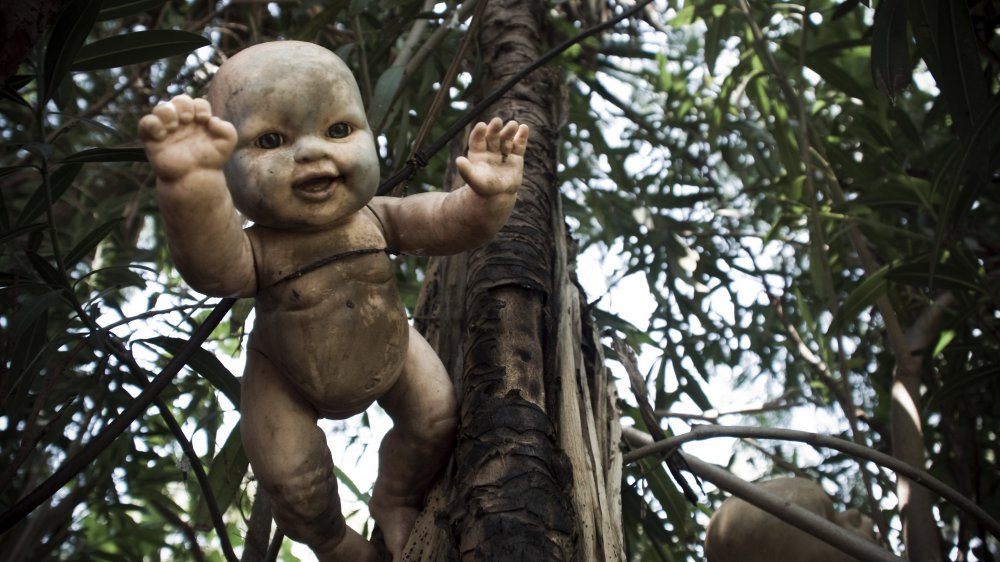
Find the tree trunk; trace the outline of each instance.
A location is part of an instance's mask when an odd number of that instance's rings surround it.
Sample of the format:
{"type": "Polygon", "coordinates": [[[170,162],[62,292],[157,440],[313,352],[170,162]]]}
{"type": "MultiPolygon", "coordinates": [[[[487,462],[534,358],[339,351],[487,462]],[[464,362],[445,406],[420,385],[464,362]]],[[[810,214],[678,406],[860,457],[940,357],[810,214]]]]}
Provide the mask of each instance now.
{"type": "MultiPolygon", "coordinates": [[[[920,468],[926,468],[926,459],[921,406],[921,387],[924,371],[927,367],[924,360],[927,350],[939,337],[942,325],[954,300],[952,293],[945,293],[923,312],[905,334],[905,344],[896,349],[896,366],[892,386],[891,421],[892,448],[894,456],[920,468]]],[[[933,512],[934,498],[926,488],[900,475],[897,479],[897,494],[904,541],[907,558],[918,562],[940,562],[944,559],[939,528],[933,512]]]]}
{"type": "MultiPolygon", "coordinates": [[[[523,184],[511,220],[492,243],[472,252],[431,262],[416,314],[417,324],[453,375],[461,406],[461,422],[455,456],[441,482],[435,488],[407,546],[405,560],[624,560],[620,502],[621,458],[618,451],[619,427],[614,392],[605,371],[597,337],[582,307],[582,294],[573,281],[573,258],[564,225],[556,175],[561,83],[557,72],[542,69],[521,82],[482,116],[484,121],[496,116],[529,124],[531,131],[523,184]]],[[[528,0],[494,0],[487,6],[478,34],[481,62],[480,95],[485,95],[541,54],[544,35],[544,5],[528,0]]]]}

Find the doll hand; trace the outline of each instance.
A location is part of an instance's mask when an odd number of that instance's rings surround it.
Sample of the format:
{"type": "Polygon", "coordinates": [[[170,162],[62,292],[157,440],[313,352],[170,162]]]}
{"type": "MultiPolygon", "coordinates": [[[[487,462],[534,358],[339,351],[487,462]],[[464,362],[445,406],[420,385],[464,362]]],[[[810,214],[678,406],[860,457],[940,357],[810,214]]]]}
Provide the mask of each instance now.
{"type": "Polygon", "coordinates": [[[460,174],[473,191],[482,196],[487,197],[499,194],[516,192],[522,181],[523,163],[529,132],[528,125],[520,125],[515,121],[509,121],[504,125],[499,118],[494,118],[488,125],[481,122],[476,125],[470,134],[468,156],[456,159],[456,165],[460,174]]]}
{"type": "Polygon", "coordinates": [[[148,159],[159,180],[169,183],[177,182],[189,174],[207,170],[221,171],[235,147],[237,136],[234,126],[230,123],[212,115],[211,108],[206,99],[193,99],[186,95],[178,95],[168,102],[157,105],[151,112],[139,121],[138,134],[145,147],[148,159]]]}

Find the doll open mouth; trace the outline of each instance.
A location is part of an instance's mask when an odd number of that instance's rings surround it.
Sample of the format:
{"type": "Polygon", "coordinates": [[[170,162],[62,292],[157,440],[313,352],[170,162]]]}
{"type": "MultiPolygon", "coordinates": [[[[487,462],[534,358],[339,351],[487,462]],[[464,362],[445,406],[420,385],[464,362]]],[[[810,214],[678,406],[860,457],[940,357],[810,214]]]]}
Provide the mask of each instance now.
{"type": "Polygon", "coordinates": [[[331,196],[335,188],[340,182],[340,176],[326,175],[304,178],[293,184],[293,188],[298,195],[306,200],[315,201],[320,201],[325,200],[331,196]]]}

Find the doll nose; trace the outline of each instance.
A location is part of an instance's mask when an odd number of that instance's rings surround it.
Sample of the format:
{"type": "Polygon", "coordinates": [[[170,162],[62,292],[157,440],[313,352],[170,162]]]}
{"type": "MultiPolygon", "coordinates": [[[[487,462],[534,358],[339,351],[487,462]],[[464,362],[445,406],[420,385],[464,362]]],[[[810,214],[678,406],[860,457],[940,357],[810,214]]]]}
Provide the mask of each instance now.
{"type": "Polygon", "coordinates": [[[294,154],[295,161],[300,162],[306,162],[318,160],[329,156],[326,148],[326,144],[323,140],[313,136],[307,136],[299,139],[296,144],[294,154]]]}

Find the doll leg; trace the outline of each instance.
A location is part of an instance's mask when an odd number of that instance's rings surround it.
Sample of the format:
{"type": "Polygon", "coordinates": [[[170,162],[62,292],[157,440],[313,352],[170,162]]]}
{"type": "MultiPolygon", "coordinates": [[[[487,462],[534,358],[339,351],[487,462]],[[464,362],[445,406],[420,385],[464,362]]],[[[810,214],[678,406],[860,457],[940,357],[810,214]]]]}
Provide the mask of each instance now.
{"type": "Polygon", "coordinates": [[[251,350],[247,355],[247,365],[242,385],[241,424],[242,440],[256,478],[272,500],[275,521],[288,537],[308,545],[322,562],[340,561],[365,562],[378,560],[373,546],[346,525],[341,509],[331,454],[322,431],[317,425],[317,413],[261,353],[251,350]]]}
{"type": "Polygon", "coordinates": [[[457,406],[453,386],[440,360],[430,346],[416,330],[410,327],[409,344],[405,365],[398,381],[379,402],[392,419],[394,426],[386,435],[381,444],[379,470],[369,508],[372,515],[384,535],[387,548],[395,561],[399,559],[420,509],[424,496],[452,452],[457,424],[457,406]]]}

